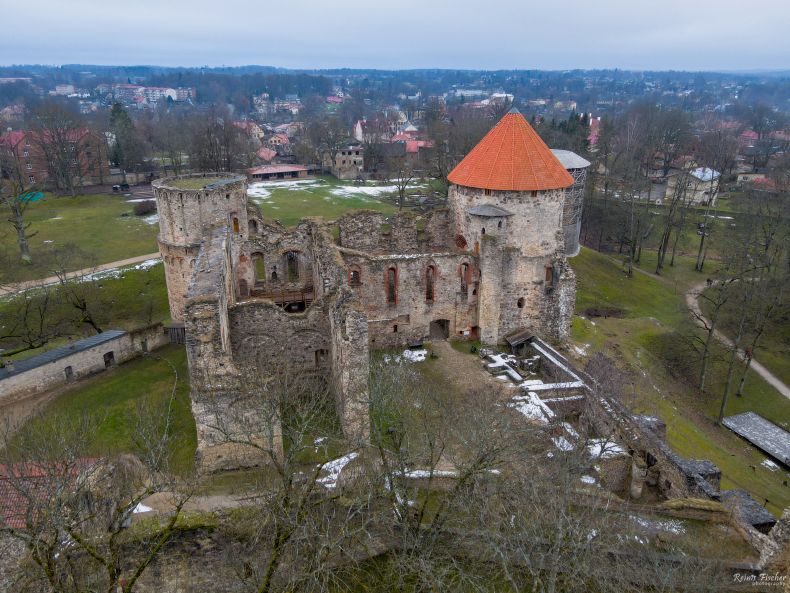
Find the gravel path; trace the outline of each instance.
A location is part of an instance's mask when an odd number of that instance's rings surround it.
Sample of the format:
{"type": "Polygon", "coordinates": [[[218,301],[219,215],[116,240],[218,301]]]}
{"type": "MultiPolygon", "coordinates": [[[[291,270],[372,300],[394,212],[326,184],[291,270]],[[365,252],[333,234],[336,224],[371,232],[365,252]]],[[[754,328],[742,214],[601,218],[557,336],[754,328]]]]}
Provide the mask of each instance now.
{"type": "MultiPolygon", "coordinates": [[[[710,321],[705,318],[699,305],[698,298],[707,286],[707,282],[704,281],[692,286],[686,293],[685,296],[687,306],[694,316],[698,325],[702,327],[706,325],[710,326],[710,321]]],[[[751,367],[765,380],[787,398],[790,399],[790,388],[755,359],[752,357],[751,367]]],[[[718,330],[714,330],[714,337],[721,343],[729,348],[733,348],[733,341],[718,330]]],[[[745,360],[745,354],[743,350],[739,350],[738,355],[741,360],[745,360]]]]}
{"type": "MultiPolygon", "coordinates": [[[[94,273],[101,272],[136,264],[141,263],[148,260],[157,259],[161,257],[159,252],[149,254],[112,262],[93,267],[66,273],[66,278],[72,278],[94,273]]],[[[57,284],[60,279],[56,276],[51,276],[46,278],[5,285],[0,285],[0,296],[22,292],[35,288],[57,284]]]]}

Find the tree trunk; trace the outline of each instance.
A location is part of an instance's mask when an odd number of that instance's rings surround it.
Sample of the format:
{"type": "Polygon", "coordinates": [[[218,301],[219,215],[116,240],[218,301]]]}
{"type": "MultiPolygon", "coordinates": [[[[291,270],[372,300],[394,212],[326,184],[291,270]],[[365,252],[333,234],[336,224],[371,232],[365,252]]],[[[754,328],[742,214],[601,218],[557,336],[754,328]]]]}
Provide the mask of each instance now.
{"type": "Polygon", "coordinates": [[[22,206],[17,198],[13,198],[12,209],[14,218],[12,223],[16,231],[18,245],[22,262],[27,264],[31,263],[32,259],[30,253],[27,234],[23,216],[22,206]]]}
{"type": "Polygon", "coordinates": [[[732,384],[735,366],[737,359],[738,348],[742,338],[746,319],[746,306],[742,312],[737,335],[734,340],[729,363],[723,396],[717,422],[717,424],[721,424],[725,414],[725,410],[732,384]]]}

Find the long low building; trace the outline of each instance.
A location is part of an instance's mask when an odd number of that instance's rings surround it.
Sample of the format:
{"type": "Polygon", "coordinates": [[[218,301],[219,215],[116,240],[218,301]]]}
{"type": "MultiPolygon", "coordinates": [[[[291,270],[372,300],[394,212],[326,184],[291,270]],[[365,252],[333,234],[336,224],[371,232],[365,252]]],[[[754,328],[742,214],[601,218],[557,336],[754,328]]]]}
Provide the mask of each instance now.
{"type": "Polygon", "coordinates": [[[309,172],[308,167],[303,165],[265,165],[253,168],[247,170],[249,178],[254,181],[261,181],[306,178],[309,172]]]}
{"type": "Polygon", "coordinates": [[[750,442],[787,467],[790,467],[790,433],[761,416],[753,412],[747,412],[727,417],[723,421],[723,425],[750,442]]]}
{"type": "Polygon", "coordinates": [[[119,330],[110,330],[64,345],[20,361],[7,361],[0,369],[0,404],[39,393],[58,386],[101,371],[168,343],[169,338],[161,323],[131,332],[119,330]]]}

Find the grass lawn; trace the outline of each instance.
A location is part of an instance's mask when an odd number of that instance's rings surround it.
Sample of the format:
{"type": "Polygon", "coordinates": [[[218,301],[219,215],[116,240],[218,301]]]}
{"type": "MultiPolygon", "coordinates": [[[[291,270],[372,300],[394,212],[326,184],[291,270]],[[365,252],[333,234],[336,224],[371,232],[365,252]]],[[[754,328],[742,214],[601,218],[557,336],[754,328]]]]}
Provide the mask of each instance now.
{"type": "Polygon", "coordinates": [[[43,410],[43,420],[32,420],[45,423],[48,416],[76,418],[86,413],[96,424],[97,428],[91,442],[85,443],[87,455],[98,456],[135,451],[134,434],[137,414],[141,412],[148,420],[162,420],[167,409],[177,372],[176,395],[172,409],[174,439],[171,445],[170,459],[173,470],[179,473],[186,473],[192,470],[196,445],[196,431],[191,411],[185,348],[173,345],[166,347],[80,382],[67,392],[60,395],[43,410]]]}
{"type": "MultiPolygon", "coordinates": [[[[681,258],[674,268],[665,270],[661,278],[640,273],[626,279],[615,259],[584,248],[571,262],[578,278],[577,315],[572,324],[572,339],[579,345],[589,344],[587,353],[600,351],[618,361],[633,377],[633,392],[628,403],[635,412],[658,415],[667,423],[669,443],[678,453],[686,457],[711,459],[723,472],[722,488],[742,487],[761,502],[768,500],[767,508],[775,514],[790,504],[790,488],[782,484],[789,476],[781,470],[773,471],[761,464],[766,456],[730,431],[715,424],[726,371],[724,353],[718,348],[714,354],[709,386],[703,395],[693,385],[699,368],[699,354],[690,347],[695,330],[685,307],[683,292],[703,275],[693,271],[692,259],[681,258]],[[588,318],[583,314],[591,308],[619,310],[618,316],[588,318]]],[[[730,397],[726,415],[752,410],[780,424],[790,420],[790,402],[751,371],[747,378],[745,398],[730,397]]],[[[643,252],[643,270],[653,272],[655,264],[655,253],[643,252]]],[[[581,365],[585,358],[577,357],[581,365]]]]}
{"type": "MultiPolygon", "coordinates": [[[[163,264],[158,262],[149,267],[139,265],[101,273],[96,281],[83,285],[83,293],[94,315],[102,329],[134,329],[169,319],[169,311],[163,264]]],[[[62,327],[61,337],[46,344],[43,348],[22,352],[12,358],[19,360],[66,343],[69,336],[77,339],[94,334],[92,328],[79,322],[79,311],[58,298],[58,289],[53,286],[45,325],[62,327]]],[[[0,300],[0,328],[11,323],[11,319],[18,315],[22,300],[18,298],[14,300],[0,300]]],[[[0,347],[10,351],[21,344],[12,339],[0,340],[0,347]]],[[[31,295],[43,293],[38,290],[31,295]]]]}
{"type": "MultiPolygon", "coordinates": [[[[0,280],[18,281],[46,277],[52,275],[52,266],[48,254],[52,249],[69,244],[76,245],[87,256],[73,262],[75,269],[151,253],[158,251],[156,239],[158,224],[151,218],[133,216],[133,203],[127,202],[124,196],[101,194],[57,197],[47,193],[46,198],[29,206],[25,214],[25,221],[31,224],[28,232],[32,258],[32,265],[17,265],[11,270],[0,270],[0,280]]],[[[11,225],[4,222],[0,228],[0,253],[17,254],[16,234],[11,225]]]]}
{"type": "MultiPolygon", "coordinates": [[[[346,212],[357,209],[373,209],[389,215],[397,210],[395,188],[390,185],[380,186],[370,182],[360,186],[348,181],[341,181],[329,176],[321,176],[313,179],[275,181],[251,184],[248,192],[251,200],[259,205],[265,217],[278,220],[287,226],[293,226],[301,219],[308,216],[320,216],[327,220],[334,220],[346,212]]],[[[427,185],[415,184],[414,189],[424,189],[427,185]]]]}

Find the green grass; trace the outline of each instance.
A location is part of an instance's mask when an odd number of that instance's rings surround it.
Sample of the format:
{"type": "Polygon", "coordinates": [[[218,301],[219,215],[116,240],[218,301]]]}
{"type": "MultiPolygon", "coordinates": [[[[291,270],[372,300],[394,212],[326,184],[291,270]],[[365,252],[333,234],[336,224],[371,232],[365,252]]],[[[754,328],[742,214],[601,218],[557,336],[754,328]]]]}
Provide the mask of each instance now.
{"type": "MultiPolygon", "coordinates": [[[[726,372],[725,353],[717,345],[715,349],[706,393],[699,393],[695,384],[699,370],[699,354],[691,348],[691,337],[696,331],[685,308],[684,291],[706,275],[693,271],[693,259],[687,258],[678,259],[674,268],[665,269],[661,277],[635,272],[632,278],[625,278],[616,259],[584,248],[580,254],[571,260],[578,281],[577,312],[580,316],[589,308],[621,309],[622,317],[575,318],[572,325],[573,342],[590,345],[587,353],[599,351],[613,358],[630,373],[634,383],[627,403],[635,412],[659,415],[667,424],[669,445],[684,457],[711,459],[723,472],[722,488],[742,487],[761,502],[768,498],[767,508],[775,514],[790,504],[790,489],[782,483],[789,476],[783,471],[771,471],[760,464],[767,456],[730,431],[715,424],[726,372]]],[[[754,373],[747,375],[745,398],[730,397],[726,415],[752,410],[778,423],[786,422],[790,416],[790,402],[754,373]]],[[[643,252],[642,261],[643,269],[652,273],[655,268],[655,253],[643,252]]]]}
{"type": "MultiPolygon", "coordinates": [[[[131,330],[169,319],[169,311],[163,265],[159,263],[147,269],[126,269],[109,272],[103,277],[81,288],[101,329],[120,329],[131,330]]],[[[78,338],[90,335],[95,332],[88,325],[79,323],[79,312],[60,298],[58,287],[52,287],[46,325],[61,327],[61,337],[46,344],[43,348],[25,351],[13,357],[17,360],[31,356],[65,343],[69,337],[78,338]]],[[[10,325],[12,318],[18,316],[22,300],[18,297],[12,300],[0,300],[0,326],[10,325]]],[[[13,339],[0,340],[0,347],[10,352],[22,343],[13,339]]],[[[42,297],[42,291],[37,290],[30,293],[34,299],[42,297]]]]}
{"type": "MultiPolygon", "coordinates": [[[[322,217],[326,220],[334,220],[346,212],[358,209],[370,209],[380,211],[386,214],[391,214],[397,211],[393,192],[386,192],[378,196],[367,195],[351,182],[338,180],[328,176],[323,176],[286,186],[282,182],[264,183],[253,188],[253,195],[257,192],[263,195],[254,195],[249,198],[260,206],[264,217],[278,220],[287,226],[293,226],[301,219],[309,216],[322,217]]],[[[375,184],[369,183],[363,187],[374,188],[375,184]]]]}
{"type": "Polygon", "coordinates": [[[174,437],[170,447],[170,461],[173,471],[184,474],[192,470],[196,445],[196,432],[191,410],[185,348],[178,346],[168,346],[152,353],[80,382],[67,392],[61,395],[44,409],[42,418],[32,421],[46,427],[47,417],[76,418],[86,414],[97,425],[91,442],[85,443],[86,455],[99,456],[135,451],[135,422],[140,412],[145,420],[160,421],[164,418],[176,378],[174,368],[177,373],[176,395],[172,409],[172,433],[174,437]]]}
{"type": "MultiPolygon", "coordinates": [[[[17,264],[10,269],[0,269],[0,281],[19,281],[51,276],[53,268],[51,254],[53,249],[69,244],[76,245],[84,254],[81,258],[74,260],[72,268],[76,269],[155,252],[158,248],[156,240],[159,225],[146,223],[144,217],[133,216],[133,203],[126,202],[124,196],[100,194],[71,197],[56,197],[48,193],[46,198],[29,206],[25,214],[25,221],[31,225],[28,231],[32,261],[30,265],[17,264]]],[[[7,212],[3,212],[3,222],[0,228],[0,254],[7,254],[12,261],[17,261],[18,248],[14,229],[5,221],[7,212]]]]}
{"type": "Polygon", "coordinates": [[[233,178],[230,174],[229,176],[195,177],[197,178],[184,178],[176,180],[172,185],[174,187],[186,190],[197,190],[202,189],[206,186],[214,183],[233,178]]]}

